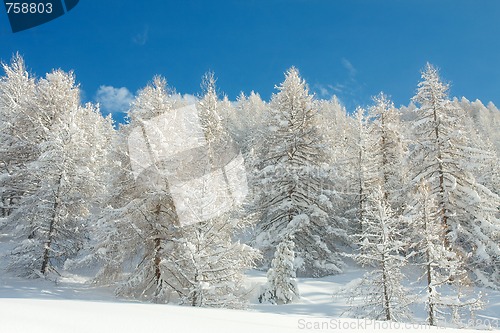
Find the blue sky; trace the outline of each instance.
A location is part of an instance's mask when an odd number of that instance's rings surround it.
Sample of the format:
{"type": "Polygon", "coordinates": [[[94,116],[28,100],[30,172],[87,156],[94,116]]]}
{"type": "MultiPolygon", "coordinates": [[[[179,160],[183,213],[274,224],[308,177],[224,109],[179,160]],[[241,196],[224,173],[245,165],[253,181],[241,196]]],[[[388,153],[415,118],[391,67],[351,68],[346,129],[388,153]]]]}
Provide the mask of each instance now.
{"type": "Polygon", "coordinates": [[[84,101],[117,101],[115,109],[105,104],[108,112],[126,108],[126,102],[156,74],[162,74],[179,93],[199,94],[201,77],[207,70],[214,70],[220,91],[235,99],[240,92],[257,91],[267,100],[275,90],[274,86],[283,80],[283,72],[292,65],[296,66],[319,98],[328,98],[334,93],[352,110],[357,104],[368,105],[371,96],[383,91],[392,97],[396,105],[407,104],[415,92],[421,70],[427,61],[439,67],[443,78],[451,82],[453,95],[500,104],[500,0],[490,0],[244,0],[225,1],[159,0],[148,1],[124,0],[82,0],[74,9],[58,19],[35,28],[14,34],[10,30],[5,11],[0,8],[0,59],[8,62],[14,52],[20,51],[32,72],[40,76],[54,68],[73,69],[84,92],[84,101]]]}

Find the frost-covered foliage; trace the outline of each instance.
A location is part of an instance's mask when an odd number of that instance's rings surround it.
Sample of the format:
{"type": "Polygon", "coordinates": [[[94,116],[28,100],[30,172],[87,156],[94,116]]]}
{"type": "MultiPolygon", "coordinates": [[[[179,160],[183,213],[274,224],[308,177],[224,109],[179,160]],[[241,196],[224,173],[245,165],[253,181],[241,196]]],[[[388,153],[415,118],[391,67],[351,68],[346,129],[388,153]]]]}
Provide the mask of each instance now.
{"type": "MultiPolygon", "coordinates": [[[[236,219],[230,211],[210,219],[195,223],[181,223],[169,186],[168,178],[164,177],[161,161],[156,162],[136,178],[130,164],[132,159],[126,147],[127,139],[125,135],[118,144],[119,155],[117,169],[121,176],[115,179],[115,189],[110,201],[110,206],[97,221],[98,242],[88,260],[97,259],[105,264],[97,276],[97,282],[119,282],[117,293],[122,296],[162,303],[168,302],[196,306],[225,307],[239,307],[244,306],[242,280],[244,270],[250,268],[259,257],[258,252],[234,239],[236,235],[250,223],[250,219],[236,219]],[[137,264],[127,272],[127,268],[132,261],[137,264]]],[[[175,111],[173,97],[167,88],[165,79],[156,77],[152,84],[143,89],[132,104],[129,113],[131,121],[123,131],[127,135],[137,127],[147,130],[144,126],[148,119],[175,111]]],[[[215,160],[214,149],[229,136],[222,125],[218,112],[218,103],[213,76],[208,76],[206,95],[199,102],[199,114],[201,126],[204,132],[208,159],[215,160]]],[[[159,153],[154,150],[163,148],[150,142],[147,147],[153,156],[159,153]]],[[[198,163],[202,169],[210,166],[194,160],[189,163],[198,163]]],[[[167,135],[176,135],[176,130],[163,132],[167,135]]],[[[168,124],[175,127],[179,124],[168,124]]]]}
{"type": "Polygon", "coordinates": [[[375,104],[369,108],[368,113],[363,108],[358,108],[355,116],[356,124],[353,144],[350,149],[352,155],[351,166],[353,176],[350,180],[353,184],[352,190],[358,194],[353,198],[356,203],[355,209],[356,213],[353,217],[357,220],[356,232],[363,232],[363,221],[366,214],[368,196],[379,188],[382,190],[384,198],[396,212],[401,212],[405,204],[405,166],[404,162],[406,151],[405,140],[403,134],[403,126],[400,118],[400,114],[385,94],[381,93],[373,98],[375,104]]]}
{"type": "Polygon", "coordinates": [[[295,266],[294,262],[295,258],[294,249],[294,244],[293,240],[284,240],[278,245],[270,268],[267,273],[267,283],[265,286],[265,290],[259,299],[261,303],[283,304],[287,304],[292,302],[296,299],[300,297],[296,279],[295,266]]]}
{"type": "Polygon", "coordinates": [[[360,265],[368,268],[368,272],[360,280],[353,284],[345,291],[349,294],[350,306],[349,313],[360,318],[368,318],[377,320],[402,321],[412,318],[408,308],[410,303],[407,290],[401,285],[404,277],[400,269],[407,264],[403,249],[405,244],[399,231],[399,226],[401,222],[401,216],[396,215],[385,198],[383,189],[379,186],[367,199],[366,212],[363,219],[363,233],[354,237],[358,240],[359,252],[351,255],[360,265]]]}
{"type": "Polygon", "coordinates": [[[412,180],[415,187],[424,179],[430,186],[429,196],[436,202],[438,220],[444,230],[443,241],[446,248],[454,252],[467,262],[466,267],[476,281],[485,285],[499,285],[500,259],[500,244],[497,239],[500,232],[500,223],[498,211],[500,200],[498,196],[485,186],[477,182],[473,174],[474,165],[481,162],[486,152],[475,146],[467,139],[471,136],[464,124],[467,114],[448,99],[448,85],[443,83],[434,67],[429,64],[422,73],[422,80],[419,84],[418,92],[414,99],[420,106],[415,110],[417,118],[412,122],[415,142],[412,148],[410,157],[412,180]]]}
{"type": "Polygon", "coordinates": [[[368,119],[365,125],[367,127],[363,147],[364,151],[363,168],[365,187],[365,192],[371,193],[375,188],[380,187],[382,190],[384,199],[391,205],[393,209],[400,211],[404,201],[403,191],[404,175],[404,167],[405,145],[402,132],[403,128],[400,118],[399,112],[385,94],[381,93],[373,98],[375,104],[368,110],[368,119]]]}
{"type": "MultiPolygon", "coordinates": [[[[205,75],[200,97],[175,93],[160,76],[138,93],[129,110],[127,123],[114,130],[111,118],[103,118],[95,104],[81,105],[79,88],[72,73],[56,70],[39,79],[30,74],[20,56],[15,55],[9,64],[1,63],[5,75],[0,77],[0,229],[17,243],[9,254],[11,271],[18,275],[36,277],[81,265],[97,271],[95,283],[115,284],[120,295],[148,301],[177,303],[199,306],[236,307],[243,306],[242,274],[256,262],[269,270],[269,286],[263,300],[285,304],[299,295],[294,284],[295,275],[319,276],[341,272],[345,264],[341,252],[355,253],[355,259],[369,270],[356,296],[365,302],[358,315],[400,321],[406,313],[399,265],[406,264],[406,258],[427,276],[427,303],[430,323],[437,324],[446,310],[457,319],[460,312],[472,310],[481,305],[480,296],[469,292],[474,285],[500,288],[500,112],[494,105],[448,97],[448,86],[441,81],[436,68],[427,64],[416,95],[408,106],[397,108],[383,93],[375,97],[373,106],[350,113],[335,96],[328,100],[315,99],[295,68],[291,68],[268,103],[257,93],[241,94],[235,102],[218,96],[214,74],[205,75]],[[228,187],[231,172],[220,168],[236,156],[242,157],[249,186],[243,207],[229,204],[218,212],[216,198],[233,199],[237,189],[228,187]],[[165,171],[187,175],[194,169],[199,190],[189,192],[192,200],[211,198],[192,206],[176,204],[172,180],[165,171]],[[184,108],[198,111],[181,126],[199,125],[199,134],[184,138],[177,149],[164,144],[180,132],[179,122],[169,120],[184,108]],[[185,224],[181,210],[188,206],[200,214],[217,211],[212,217],[185,224]],[[223,178],[225,185],[213,187],[213,174],[223,178]],[[184,147],[192,137],[203,145],[184,147]],[[262,249],[264,258],[248,244],[262,249]],[[133,136],[154,139],[130,141],[133,136]]],[[[177,178],[183,186],[194,178],[177,178]]]]}
{"type": "Polygon", "coordinates": [[[49,74],[37,83],[32,107],[24,112],[30,112],[31,125],[40,133],[36,147],[38,155],[36,159],[26,164],[26,177],[22,180],[26,189],[15,210],[9,215],[9,223],[16,226],[13,234],[19,241],[19,245],[14,248],[11,254],[11,263],[9,268],[19,275],[33,277],[44,275],[61,267],[65,260],[75,255],[81,249],[87,234],[87,219],[97,205],[105,190],[102,177],[107,154],[105,148],[112,129],[111,123],[100,115],[99,111],[91,105],[81,107],[79,97],[79,89],[75,84],[74,75],[57,70],[49,74]]]}
{"type": "Polygon", "coordinates": [[[445,246],[444,239],[445,230],[441,224],[438,207],[435,200],[431,196],[430,187],[426,181],[422,181],[418,187],[414,197],[414,202],[409,216],[415,239],[415,243],[411,244],[412,254],[417,256],[418,264],[422,266],[427,288],[426,293],[427,318],[429,325],[439,325],[440,321],[449,319],[444,316],[448,313],[454,321],[459,322],[461,313],[465,311],[472,312],[483,305],[480,294],[474,296],[470,281],[464,268],[466,261],[459,254],[445,246]]]}
{"type": "Polygon", "coordinates": [[[486,107],[479,101],[471,102],[464,98],[460,100],[455,98],[452,104],[464,110],[467,116],[464,119],[464,124],[468,131],[468,135],[469,141],[472,146],[480,149],[481,155],[474,155],[474,161],[470,163],[470,170],[473,174],[477,182],[485,186],[498,195],[500,194],[500,111],[491,103],[486,107]]]}
{"type": "Polygon", "coordinates": [[[0,217],[7,217],[15,210],[22,196],[29,189],[23,180],[27,175],[27,164],[35,160],[38,155],[37,143],[40,139],[40,126],[35,122],[39,120],[31,111],[35,97],[35,79],[29,74],[21,57],[17,54],[13,58],[10,64],[1,64],[6,75],[0,78],[0,206],[0,217]]]}
{"type": "Polygon", "coordinates": [[[277,245],[290,236],[294,236],[296,255],[303,264],[296,268],[308,275],[315,276],[341,272],[344,263],[339,256],[339,247],[346,242],[345,220],[334,216],[333,192],[328,185],[332,181],[327,162],[326,143],[315,125],[317,110],[306,85],[295,68],[291,68],[286,74],[285,80],[278,88],[280,92],[273,96],[267,122],[269,127],[267,134],[259,144],[259,156],[256,162],[253,185],[258,194],[254,209],[259,219],[255,244],[264,251],[268,259],[277,245]]]}

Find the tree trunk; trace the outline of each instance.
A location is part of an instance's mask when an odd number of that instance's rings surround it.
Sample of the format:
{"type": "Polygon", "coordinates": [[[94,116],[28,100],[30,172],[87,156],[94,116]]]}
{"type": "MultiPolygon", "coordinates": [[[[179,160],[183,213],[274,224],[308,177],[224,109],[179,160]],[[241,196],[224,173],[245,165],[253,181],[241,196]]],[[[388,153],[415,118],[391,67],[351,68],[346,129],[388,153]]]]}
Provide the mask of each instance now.
{"type": "Polygon", "coordinates": [[[435,325],[434,312],[434,301],[432,298],[432,288],[431,286],[432,282],[431,265],[429,261],[429,250],[427,250],[427,256],[428,260],[427,269],[427,274],[428,294],[429,292],[428,299],[428,304],[429,308],[428,311],[428,315],[429,325],[433,326],[435,325]]]}
{"type": "Polygon", "coordinates": [[[1,202],[2,208],[1,213],[2,211],[1,217],[5,217],[9,216],[7,215],[6,200],[2,195],[1,199],[0,204],[1,202]]]}
{"type": "Polygon", "coordinates": [[[387,171],[388,160],[387,155],[386,143],[387,141],[385,127],[385,118],[383,112],[385,112],[385,110],[384,110],[381,115],[381,137],[382,141],[381,145],[382,149],[382,163],[383,183],[382,187],[383,195],[383,199],[387,202],[389,203],[388,198],[389,198],[388,187],[389,177],[387,171]]]}
{"type": "Polygon", "coordinates": [[[363,233],[364,205],[364,199],[365,195],[364,190],[364,186],[363,167],[362,162],[363,164],[363,149],[361,145],[360,144],[359,155],[358,153],[359,177],[358,182],[359,188],[359,192],[358,207],[359,213],[358,211],[358,216],[359,230],[361,234],[363,233]]]}
{"type": "Polygon", "coordinates": [[[388,284],[387,278],[388,280],[386,269],[385,260],[385,256],[386,255],[382,254],[382,265],[383,283],[384,303],[384,308],[385,312],[386,320],[389,321],[391,320],[390,301],[388,288],[387,284],[388,284]]]}
{"type": "MultiPolygon", "coordinates": [[[[159,285],[161,278],[161,270],[160,266],[161,260],[161,239],[158,235],[154,239],[154,264],[155,274],[156,284],[159,285]]],[[[154,211],[156,223],[160,224],[160,219],[161,205],[157,204],[154,211]]]]}
{"type": "Polygon", "coordinates": [[[427,209],[427,203],[425,200],[424,207],[424,229],[426,240],[426,247],[427,245],[426,254],[426,259],[427,265],[426,265],[428,296],[428,304],[429,308],[428,311],[428,315],[429,325],[433,326],[435,325],[434,310],[434,300],[432,294],[432,273],[431,258],[430,247],[431,245],[429,239],[431,232],[430,226],[427,217],[429,213],[427,209]]]}
{"type": "Polygon", "coordinates": [[[50,255],[50,248],[52,244],[53,240],[54,232],[56,223],[60,192],[62,180],[62,173],[58,176],[57,187],[57,192],[55,196],[53,205],[52,214],[49,226],[48,238],[44,245],[44,249],[43,260],[40,272],[44,275],[46,274],[49,265],[50,255]]]}
{"type": "Polygon", "coordinates": [[[158,237],[154,239],[155,247],[154,265],[155,271],[155,277],[157,285],[160,283],[161,275],[161,271],[160,267],[161,257],[160,253],[162,249],[161,246],[161,238],[158,237]]]}
{"type": "Polygon", "coordinates": [[[433,111],[433,116],[435,124],[434,133],[435,131],[436,147],[437,151],[439,182],[439,201],[438,206],[440,207],[440,211],[441,221],[444,232],[444,237],[443,242],[446,249],[450,249],[450,245],[448,235],[450,231],[447,221],[447,217],[445,205],[445,198],[444,177],[444,173],[443,169],[442,160],[440,141],[437,112],[435,105],[433,111]]]}

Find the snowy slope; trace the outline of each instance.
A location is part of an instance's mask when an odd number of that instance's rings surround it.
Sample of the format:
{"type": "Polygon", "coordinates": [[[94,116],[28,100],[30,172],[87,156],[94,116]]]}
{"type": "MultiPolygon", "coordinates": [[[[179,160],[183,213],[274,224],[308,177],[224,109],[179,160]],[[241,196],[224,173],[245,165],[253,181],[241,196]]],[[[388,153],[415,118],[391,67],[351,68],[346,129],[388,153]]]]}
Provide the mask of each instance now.
{"type": "MultiPolygon", "coordinates": [[[[336,292],[354,279],[359,278],[363,271],[354,268],[344,274],[317,279],[297,279],[302,299],[295,303],[279,306],[258,303],[257,299],[260,289],[266,278],[264,272],[250,271],[247,275],[247,283],[251,291],[249,295],[251,302],[249,309],[243,310],[211,309],[140,303],[116,298],[112,288],[90,286],[85,283],[88,277],[66,273],[56,282],[41,280],[25,280],[12,277],[4,271],[5,261],[0,259],[0,333],[24,333],[28,332],[45,333],[98,333],[102,332],[133,333],[154,331],[159,332],[235,332],[240,333],[326,331],[378,331],[390,329],[397,331],[404,329],[412,331],[418,330],[448,332],[465,332],[474,330],[431,328],[426,326],[395,323],[377,322],[344,318],[343,312],[347,309],[343,296],[332,297],[336,292]]],[[[476,320],[490,320],[494,329],[498,329],[500,314],[500,292],[489,291],[487,308],[478,313],[476,320]]],[[[9,245],[0,235],[0,253],[8,252],[9,245]]],[[[421,323],[425,321],[425,315],[417,306],[415,315],[421,323]]]]}
{"type": "MultiPolygon", "coordinates": [[[[424,326],[395,323],[391,324],[383,322],[359,321],[351,319],[319,318],[320,317],[263,313],[247,311],[209,309],[161,305],[126,303],[96,302],[68,300],[16,299],[4,298],[0,300],[1,331],[12,333],[22,332],[53,333],[63,332],[84,333],[115,332],[124,333],[157,331],[168,332],[258,332],[292,332],[325,330],[358,331],[372,330],[376,331],[387,330],[398,331],[402,329],[415,331],[419,330],[448,332],[459,331],[454,329],[431,328],[424,326]]],[[[464,333],[469,330],[459,330],[464,333]]]]}
{"type": "MultiPolygon", "coordinates": [[[[62,279],[57,283],[42,280],[28,281],[15,279],[4,276],[0,277],[0,332],[16,333],[21,332],[54,333],[65,332],[83,333],[116,332],[120,333],[157,331],[164,332],[265,332],[339,331],[406,330],[418,330],[448,332],[459,331],[454,329],[430,328],[426,326],[395,323],[378,322],[340,318],[345,308],[345,301],[341,298],[332,298],[333,292],[354,278],[359,277],[360,272],[354,270],[345,274],[318,279],[299,279],[299,286],[302,296],[298,303],[281,306],[264,305],[255,303],[247,310],[206,309],[170,305],[148,304],[115,299],[111,289],[90,287],[83,283],[83,279],[74,276],[62,279]]],[[[490,297],[490,305],[477,317],[484,320],[486,316],[498,320],[500,313],[500,294],[496,293],[490,297]]],[[[252,297],[256,295],[260,284],[265,278],[261,272],[249,272],[248,282],[255,287],[252,297]]],[[[498,321],[492,321],[493,326],[498,325],[498,321]]]]}

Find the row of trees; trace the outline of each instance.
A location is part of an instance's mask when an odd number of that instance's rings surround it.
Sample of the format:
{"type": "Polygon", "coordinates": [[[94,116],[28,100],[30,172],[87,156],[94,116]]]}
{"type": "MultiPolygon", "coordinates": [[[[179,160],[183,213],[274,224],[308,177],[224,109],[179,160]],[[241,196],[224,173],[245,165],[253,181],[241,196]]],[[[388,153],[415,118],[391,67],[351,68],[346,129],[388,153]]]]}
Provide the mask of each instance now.
{"type": "MultiPolygon", "coordinates": [[[[294,281],[296,274],[315,277],[343,272],[346,252],[363,266],[374,266],[362,284],[378,290],[365,293],[379,297],[366,302],[371,309],[382,309],[376,317],[395,321],[406,300],[396,301],[403,292],[399,268],[404,263],[420,266],[426,277],[429,322],[435,324],[439,306],[448,304],[439,288],[476,284],[496,288],[500,285],[500,227],[499,217],[500,160],[500,111],[491,105],[448,98],[448,85],[442,82],[435,67],[426,65],[417,92],[409,106],[398,108],[382,93],[375,97],[373,106],[349,114],[335,97],[330,100],[316,100],[295,68],[290,69],[268,104],[254,92],[233,102],[219,96],[212,73],[203,80],[203,93],[196,101],[204,148],[203,159],[196,155],[175,160],[177,169],[194,170],[212,176],[216,164],[228,159],[235,141],[243,154],[249,191],[244,204],[220,211],[212,217],[189,225],[182,223],[182,210],[172,193],[177,186],[165,173],[165,155],[159,142],[144,141],[144,154],[157,157],[145,167],[132,153],[131,138],[161,117],[174,117],[177,111],[193,103],[171,89],[160,76],[138,93],[128,112],[129,122],[115,129],[110,118],[102,118],[97,105],[81,105],[73,74],[55,71],[38,80],[29,75],[20,56],[16,56],[10,64],[3,64],[6,75],[0,80],[0,163],[1,227],[20,241],[12,252],[10,269],[22,276],[44,276],[65,267],[95,264],[100,268],[94,281],[119,284],[119,294],[160,302],[172,302],[201,306],[239,306],[244,291],[241,287],[244,270],[256,266],[269,269],[268,283],[260,300],[276,303],[290,302],[300,294],[294,281]],[[145,172],[137,172],[137,165],[144,167],[145,172]]],[[[166,124],[157,136],[169,140],[176,135],[176,124],[166,124]]],[[[197,182],[201,192],[210,194],[213,181],[207,175],[197,182]]],[[[196,213],[202,216],[215,205],[209,202],[196,213]]],[[[461,302],[472,306],[480,301],[475,296],[461,302]]]]}
{"type": "Polygon", "coordinates": [[[413,99],[417,104],[405,129],[399,113],[383,94],[374,98],[375,104],[365,116],[364,110],[358,110],[360,159],[359,202],[358,214],[360,223],[357,239],[359,251],[352,256],[361,265],[374,267],[359,282],[351,296],[354,313],[383,320],[401,320],[409,317],[410,293],[403,286],[402,267],[408,264],[419,266],[425,277],[428,323],[435,326],[448,308],[453,320],[459,320],[461,313],[482,307],[482,299],[471,287],[476,284],[498,288],[500,263],[499,240],[499,195],[488,188],[498,191],[498,158],[488,141],[488,137],[474,131],[473,119],[457,102],[448,99],[448,86],[441,81],[436,69],[428,64],[422,74],[417,93],[413,99]],[[488,180],[483,185],[477,181],[489,172],[488,180]],[[361,305],[354,303],[360,295],[364,301],[361,305]]]}

